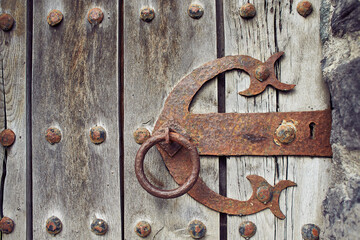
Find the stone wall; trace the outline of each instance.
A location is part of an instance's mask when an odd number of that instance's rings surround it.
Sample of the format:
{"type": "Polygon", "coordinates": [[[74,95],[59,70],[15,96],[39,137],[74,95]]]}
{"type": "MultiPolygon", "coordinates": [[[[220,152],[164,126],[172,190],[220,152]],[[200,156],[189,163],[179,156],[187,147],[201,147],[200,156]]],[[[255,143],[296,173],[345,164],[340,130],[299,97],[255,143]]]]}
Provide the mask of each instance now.
{"type": "Polygon", "coordinates": [[[360,233],[359,231],[360,227],[360,0],[322,0],[321,19],[321,36],[323,44],[323,58],[322,63],[324,78],[328,85],[331,96],[332,112],[333,121],[331,142],[334,154],[333,157],[333,165],[331,175],[332,179],[331,186],[327,193],[327,197],[323,202],[323,211],[326,221],[326,227],[323,231],[322,238],[331,240],[340,239],[360,239],[360,233]]]}

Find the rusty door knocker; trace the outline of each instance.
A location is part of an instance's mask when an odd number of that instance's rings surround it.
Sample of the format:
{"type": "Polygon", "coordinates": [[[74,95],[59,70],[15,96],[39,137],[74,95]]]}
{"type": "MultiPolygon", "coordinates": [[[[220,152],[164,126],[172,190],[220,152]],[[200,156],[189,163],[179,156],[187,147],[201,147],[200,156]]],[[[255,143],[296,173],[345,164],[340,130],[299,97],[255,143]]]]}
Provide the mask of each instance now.
{"type": "Polygon", "coordinates": [[[193,114],[189,112],[189,106],[195,95],[205,83],[223,72],[235,69],[243,70],[250,75],[250,87],[239,94],[249,97],[259,94],[269,85],[281,91],[287,91],[293,89],[295,85],[284,84],[278,81],[275,74],[274,63],[283,55],[282,51],[273,55],[264,63],[249,56],[240,55],[236,56],[229,56],[209,62],[196,69],[178,83],[166,100],[164,108],[156,123],[153,136],[143,143],[137,154],[135,164],[136,175],[141,185],[152,195],[164,198],[174,198],[186,193],[202,204],[216,211],[232,215],[250,215],[269,208],[276,217],[284,220],[285,216],[281,211],[279,205],[280,192],[285,188],[297,185],[293,182],[288,180],[279,181],[275,186],[271,186],[264,178],[254,175],[246,176],[252,185],[253,193],[249,200],[241,201],[222,196],[208,188],[199,176],[199,162],[197,154],[201,155],[222,156],[242,156],[246,155],[269,156],[295,155],[300,156],[332,156],[330,141],[331,110],[303,112],[246,113],[223,113],[193,114]],[[150,184],[143,173],[143,159],[148,149],[156,145],[171,175],[180,186],[177,190],[160,190],[150,184]],[[316,136],[312,133],[316,127],[316,136]]]}

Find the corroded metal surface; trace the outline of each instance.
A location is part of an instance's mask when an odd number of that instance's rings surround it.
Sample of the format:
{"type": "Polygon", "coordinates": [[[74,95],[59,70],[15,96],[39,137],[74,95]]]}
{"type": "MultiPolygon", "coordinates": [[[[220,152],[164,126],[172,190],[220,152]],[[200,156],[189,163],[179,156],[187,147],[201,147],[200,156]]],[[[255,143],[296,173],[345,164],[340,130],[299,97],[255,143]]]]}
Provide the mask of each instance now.
{"type": "Polygon", "coordinates": [[[9,234],[13,232],[15,225],[14,221],[8,217],[3,217],[0,222],[0,230],[2,233],[9,234]]]}
{"type": "Polygon", "coordinates": [[[240,235],[246,239],[248,239],[255,235],[257,229],[256,225],[253,222],[249,221],[245,221],[240,224],[239,229],[240,235]]]}
{"type": "Polygon", "coordinates": [[[5,13],[0,15],[0,28],[4,31],[9,31],[11,30],[13,26],[15,21],[13,17],[9,14],[8,14],[5,13]]]}
{"type": "Polygon", "coordinates": [[[188,192],[193,186],[197,180],[199,175],[200,165],[200,161],[199,156],[195,147],[191,144],[189,140],[177,133],[169,132],[158,132],[153,136],[143,143],[138,152],[136,156],[135,163],[135,170],[136,176],[139,182],[143,188],[151,194],[157,197],[166,198],[173,198],[178,197],[188,192]],[[182,146],[184,150],[188,153],[189,161],[189,165],[181,167],[181,171],[189,177],[181,183],[179,188],[171,190],[162,190],[154,186],[150,183],[146,177],[144,172],[143,163],[145,156],[149,149],[162,141],[171,142],[169,141],[176,142],[182,146]]]}
{"type": "Polygon", "coordinates": [[[7,147],[11,146],[14,142],[16,137],[15,133],[10,129],[4,129],[0,134],[0,142],[2,146],[7,147]]]}
{"type": "Polygon", "coordinates": [[[204,13],[204,10],[202,6],[198,4],[191,4],[188,9],[188,14],[191,18],[198,19],[202,17],[204,13]]]}
{"type": "Polygon", "coordinates": [[[144,128],[140,128],[136,129],[136,130],[133,135],[134,135],[134,139],[137,144],[141,144],[145,142],[146,140],[150,138],[151,135],[148,129],[144,128]]]}
{"type": "Polygon", "coordinates": [[[145,221],[141,221],[137,223],[134,230],[136,234],[140,237],[144,238],[148,236],[151,232],[151,225],[147,222],[145,221]]]}
{"type": "Polygon", "coordinates": [[[61,220],[57,217],[55,216],[53,216],[49,218],[46,223],[46,229],[48,233],[55,236],[55,235],[59,234],[62,230],[62,224],[61,220]]]}
{"type": "Polygon", "coordinates": [[[190,235],[193,239],[199,239],[203,238],[206,234],[206,227],[201,221],[197,220],[194,220],[190,222],[188,226],[188,231],[190,235]]]}
{"type": "Polygon", "coordinates": [[[96,219],[92,222],[91,227],[92,232],[93,232],[97,235],[105,235],[107,233],[108,229],[108,224],[102,219],[96,219]]]}
{"type": "MultiPolygon", "coordinates": [[[[227,156],[256,155],[262,156],[281,155],[320,156],[332,156],[330,141],[331,117],[330,110],[306,112],[262,113],[241,114],[237,113],[225,113],[191,114],[189,110],[190,103],[196,94],[205,83],[219,74],[234,69],[240,69],[246,71],[250,76],[250,88],[239,93],[246,96],[253,96],[259,94],[269,85],[281,90],[290,90],[296,86],[281,83],[275,78],[274,63],[284,52],[279,52],[271,56],[265,63],[248,56],[229,56],[209,62],[196,69],[182,80],[173,90],[167,99],[163,110],[155,126],[154,132],[167,127],[187,138],[195,145],[200,155],[227,156]],[[273,139],[283,136],[275,131],[277,130],[283,121],[295,123],[296,127],[296,136],[286,144],[280,144],[273,139]]],[[[275,186],[271,186],[265,179],[259,176],[252,175],[247,177],[253,187],[253,193],[250,199],[246,201],[240,201],[222,196],[209,189],[203,181],[199,178],[188,194],[199,202],[216,211],[233,215],[249,215],[269,208],[275,216],[281,219],[285,218],[279,207],[280,192],[287,187],[296,186],[294,182],[287,180],[280,181],[275,186]]],[[[180,146],[163,142],[157,146],[170,173],[177,183],[181,185],[188,181],[191,171],[192,164],[187,150],[180,146]]]]}
{"type": "Polygon", "coordinates": [[[304,0],[300,2],[299,2],[297,6],[297,10],[300,15],[306,18],[308,16],[312,13],[313,9],[312,4],[308,1],[304,0]]]}
{"type": "Polygon", "coordinates": [[[240,9],[240,16],[243,18],[247,18],[245,19],[252,18],[256,15],[256,10],[254,5],[250,3],[246,3],[248,4],[244,4],[240,9]]]}
{"type": "Polygon", "coordinates": [[[63,19],[63,15],[61,11],[57,10],[53,10],[51,11],[50,11],[47,17],[47,21],[50,26],[55,26],[59,24],[63,19]]]}
{"type": "Polygon", "coordinates": [[[47,141],[51,144],[59,143],[61,140],[62,136],[61,132],[58,128],[52,127],[51,127],[47,129],[45,137],[47,141]]]}
{"type": "Polygon", "coordinates": [[[91,128],[90,133],[90,138],[91,142],[95,144],[99,144],[103,143],[106,139],[106,131],[103,127],[99,126],[94,126],[96,127],[91,128]]]}
{"type": "Polygon", "coordinates": [[[101,23],[103,21],[104,15],[101,9],[99,8],[92,8],[94,9],[90,9],[90,11],[88,13],[88,19],[89,23],[96,25],[101,23]]]}
{"type": "Polygon", "coordinates": [[[153,8],[147,7],[145,7],[141,9],[140,16],[141,20],[145,21],[146,22],[151,22],[155,17],[155,10],[153,8]]]}
{"type": "Polygon", "coordinates": [[[318,240],[319,238],[320,232],[320,228],[314,224],[307,224],[303,226],[301,230],[301,233],[304,240],[318,240]]]}

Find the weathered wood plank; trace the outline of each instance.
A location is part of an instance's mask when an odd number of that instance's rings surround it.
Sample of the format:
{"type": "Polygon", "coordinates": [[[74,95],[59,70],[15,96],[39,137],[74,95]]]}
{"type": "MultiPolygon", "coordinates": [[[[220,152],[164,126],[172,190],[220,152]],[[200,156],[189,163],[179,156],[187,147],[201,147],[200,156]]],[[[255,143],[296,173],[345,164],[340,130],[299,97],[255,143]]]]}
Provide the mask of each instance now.
{"type": "MultiPolygon", "coordinates": [[[[237,10],[248,1],[229,1],[225,3],[225,13],[228,13],[225,22],[226,55],[237,54],[248,54],[263,61],[267,59],[273,52],[284,51],[285,55],[280,61],[278,67],[278,77],[281,82],[298,84],[291,93],[277,93],[273,90],[269,89],[258,97],[247,99],[237,95],[238,91],[246,89],[249,83],[244,78],[242,73],[238,78],[236,73],[230,73],[226,75],[227,89],[227,112],[297,111],[326,109],[329,101],[327,91],[321,79],[320,57],[321,49],[319,38],[319,3],[314,4],[315,12],[306,20],[296,13],[296,2],[266,1],[252,1],[258,11],[254,19],[247,20],[241,19],[237,10]]],[[[283,179],[294,180],[299,187],[286,189],[281,195],[280,207],[287,217],[284,221],[277,219],[267,210],[254,216],[242,217],[228,217],[228,238],[239,238],[238,227],[243,220],[251,220],[259,227],[255,239],[301,239],[300,228],[305,223],[322,224],[320,207],[325,192],[328,175],[327,169],[330,163],[328,159],[291,157],[275,158],[243,157],[236,160],[232,158],[228,159],[228,196],[244,200],[249,198],[252,192],[245,176],[251,174],[256,174],[264,177],[273,184],[283,179]]]]}
{"type": "Polygon", "coordinates": [[[119,151],[119,90],[118,81],[119,77],[118,62],[118,0],[84,1],[61,0],[55,1],[40,0],[34,2],[33,74],[33,169],[34,239],[47,239],[51,236],[46,232],[45,225],[47,219],[54,215],[62,220],[63,230],[56,238],[63,239],[99,239],[90,229],[91,222],[97,218],[105,219],[110,229],[103,239],[118,239],[121,234],[119,151]],[[90,129],[96,125],[104,127],[107,133],[105,142],[98,145],[91,143],[89,136],[90,129]],[[50,126],[58,127],[62,132],[62,139],[60,143],[51,146],[45,139],[45,132],[50,126]],[[100,25],[92,26],[87,19],[88,11],[95,7],[102,9],[105,18],[100,25]],[[53,9],[59,9],[64,15],[63,23],[55,27],[50,27],[46,20],[48,13],[53,9]]]}
{"type": "MultiPolygon", "coordinates": [[[[279,111],[303,111],[322,110],[330,108],[330,103],[328,89],[322,78],[321,66],[320,62],[322,58],[319,28],[320,24],[320,1],[311,1],[314,9],[310,16],[304,18],[297,13],[296,6],[299,1],[295,1],[293,5],[285,4],[284,9],[279,17],[282,19],[282,28],[277,28],[278,43],[279,49],[285,51],[286,55],[279,69],[279,74],[283,82],[291,82],[297,85],[294,90],[286,94],[279,94],[278,103],[279,111]]],[[[288,218],[286,221],[276,220],[277,230],[275,238],[279,239],[301,239],[301,228],[304,224],[311,223],[315,224],[324,230],[324,221],[321,208],[330,180],[330,172],[331,159],[327,158],[283,157],[279,159],[280,178],[293,180],[299,185],[295,188],[290,188],[287,193],[282,195],[281,201],[286,209],[288,218]]],[[[315,138],[316,136],[316,125],[315,127],[315,138]]]]}
{"type": "MultiPolygon", "coordinates": [[[[2,239],[6,240],[19,239],[26,239],[26,106],[25,100],[26,96],[26,35],[26,1],[22,0],[2,0],[0,3],[0,13],[7,13],[13,16],[15,20],[15,24],[11,31],[7,32],[0,31],[0,60],[2,75],[0,81],[0,132],[4,129],[6,120],[7,128],[12,129],[16,135],[16,141],[7,151],[7,157],[6,176],[4,190],[4,200],[3,207],[4,215],[13,219],[16,225],[13,233],[7,235],[3,234],[2,239]],[[4,109],[6,109],[6,119],[4,109]]],[[[4,157],[3,152],[3,148],[1,147],[2,153],[0,157],[1,164],[0,171],[2,170],[4,157]]]]}
{"type": "MultiPolygon", "coordinates": [[[[134,158],[139,147],[133,139],[133,132],[140,127],[146,127],[152,129],[163,107],[164,102],[171,90],[181,78],[204,63],[216,58],[216,41],[215,4],[207,1],[198,1],[205,9],[204,16],[198,20],[194,20],[187,15],[187,9],[190,3],[189,1],[125,1],[125,49],[124,62],[125,74],[124,78],[125,84],[125,118],[124,122],[125,182],[125,239],[138,239],[133,229],[137,222],[141,220],[149,221],[152,227],[151,239],[189,239],[190,237],[187,231],[187,226],[190,221],[196,219],[201,220],[207,227],[207,236],[203,239],[219,239],[219,214],[201,205],[187,195],[171,200],[159,199],[148,194],[138,183],[134,171],[134,158]],[[142,22],[139,17],[140,10],[146,6],[154,8],[156,13],[155,19],[149,23],[142,22]]],[[[147,155],[145,166],[147,176],[160,187],[168,189],[177,187],[166,169],[157,150],[151,149],[147,155]]],[[[193,112],[217,112],[216,89],[216,82],[214,81],[207,86],[205,90],[200,93],[192,107],[193,112]]],[[[213,190],[218,191],[218,158],[201,159],[201,171],[200,175],[213,190]]]]}

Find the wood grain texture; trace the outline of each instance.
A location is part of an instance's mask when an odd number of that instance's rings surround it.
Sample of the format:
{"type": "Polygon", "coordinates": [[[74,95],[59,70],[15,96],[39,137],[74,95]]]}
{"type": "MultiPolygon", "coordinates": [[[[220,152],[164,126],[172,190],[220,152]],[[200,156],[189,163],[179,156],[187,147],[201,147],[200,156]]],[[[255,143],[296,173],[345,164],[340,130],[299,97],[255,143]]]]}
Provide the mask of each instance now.
{"type": "Polygon", "coordinates": [[[45,225],[47,219],[54,215],[62,219],[63,229],[56,239],[100,239],[90,229],[91,222],[97,218],[105,219],[109,226],[109,231],[102,239],[118,239],[121,234],[119,155],[119,117],[118,54],[118,0],[80,1],[65,0],[51,1],[41,0],[34,2],[33,68],[33,169],[34,239],[47,239],[51,236],[46,232],[45,225]],[[106,141],[99,145],[92,144],[89,138],[90,128],[96,125],[104,127],[107,133],[106,141]],[[45,139],[45,132],[50,125],[59,128],[62,132],[62,139],[60,143],[51,146],[45,139]],[[92,26],[87,20],[88,11],[95,6],[103,10],[104,20],[100,25],[92,26]],[[64,21],[58,26],[50,27],[45,19],[52,9],[59,9],[64,15],[64,21]]]}
{"type": "MultiPolygon", "coordinates": [[[[187,225],[192,220],[197,219],[203,222],[207,227],[207,236],[203,239],[219,239],[219,214],[201,205],[187,195],[175,199],[165,200],[154,197],[142,189],[135,176],[134,169],[134,159],[139,146],[134,142],[133,133],[138,127],[146,127],[152,131],[154,125],[168,95],[174,86],[187,74],[204,63],[216,58],[216,41],[215,2],[203,1],[196,1],[202,4],[205,10],[204,16],[198,20],[191,19],[186,12],[191,2],[186,0],[176,1],[159,0],[155,1],[125,1],[125,45],[124,66],[125,100],[124,104],[125,118],[124,122],[125,182],[125,240],[139,239],[134,232],[134,227],[138,221],[143,220],[149,221],[153,229],[149,239],[191,239],[187,231],[187,225]],[[149,23],[142,22],[139,17],[141,8],[146,6],[154,8],[156,15],[155,19],[149,23]]],[[[169,189],[177,187],[169,174],[156,149],[152,149],[148,152],[145,162],[145,171],[149,179],[155,184],[165,189],[169,189]]],[[[216,82],[212,81],[197,97],[192,108],[192,112],[217,112],[217,97],[216,82]]],[[[201,170],[200,175],[213,190],[218,191],[218,158],[201,159],[201,170]]]]}
{"type": "MultiPolygon", "coordinates": [[[[20,240],[26,238],[26,109],[25,105],[26,89],[26,68],[25,64],[26,60],[26,1],[22,0],[2,0],[0,3],[0,12],[9,14],[13,16],[15,20],[15,24],[11,31],[7,32],[0,31],[0,63],[1,67],[0,92],[0,132],[5,128],[5,114],[4,110],[6,107],[6,116],[7,128],[12,129],[16,135],[16,142],[7,151],[7,164],[6,168],[7,172],[4,189],[4,200],[3,207],[4,215],[13,219],[16,225],[13,233],[7,235],[3,234],[2,240],[20,240]]],[[[2,170],[4,157],[2,146],[1,148],[0,165],[2,170]]]]}
{"type": "MultiPolygon", "coordinates": [[[[279,51],[286,51],[284,55],[276,66],[279,81],[297,85],[291,93],[278,93],[273,89],[269,88],[263,93],[255,97],[247,98],[237,95],[237,92],[246,89],[249,85],[249,79],[246,74],[239,72],[231,72],[226,75],[226,112],[265,112],[288,111],[318,110],[327,108],[328,104],[327,90],[322,81],[321,76],[320,59],[321,47],[319,39],[319,3],[315,3],[315,12],[306,19],[297,14],[296,9],[297,1],[250,1],[255,5],[257,12],[255,18],[248,20],[242,19],[239,15],[239,8],[248,1],[239,1],[227,0],[224,4],[225,26],[225,37],[226,55],[243,54],[249,55],[263,61],[272,54],[279,51]]],[[[285,220],[277,220],[269,210],[250,216],[244,217],[228,216],[228,239],[240,239],[238,229],[240,222],[247,220],[253,221],[259,229],[253,239],[301,239],[300,228],[305,223],[322,224],[320,207],[326,188],[327,171],[330,161],[324,158],[315,158],[286,157],[280,158],[242,157],[240,158],[228,158],[228,196],[242,200],[247,200],[253,193],[245,176],[252,174],[263,176],[271,185],[281,180],[288,179],[296,182],[299,187],[287,189],[281,194],[280,207],[286,216],[285,220]]]]}

